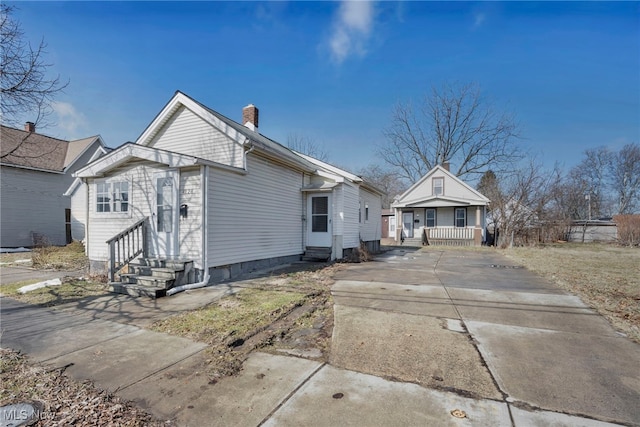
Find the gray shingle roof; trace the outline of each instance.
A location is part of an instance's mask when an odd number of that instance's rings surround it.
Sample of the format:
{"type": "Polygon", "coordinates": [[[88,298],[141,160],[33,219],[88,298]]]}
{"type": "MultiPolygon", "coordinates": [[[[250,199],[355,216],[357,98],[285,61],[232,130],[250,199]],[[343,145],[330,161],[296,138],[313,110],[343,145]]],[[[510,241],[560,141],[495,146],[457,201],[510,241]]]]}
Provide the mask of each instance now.
{"type": "Polygon", "coordinates": [[[23,130],[7,127],[2,125],[0,131],[0,162],[3,164],[34,168],[58,172],[64,172],[65,160],[69,144],[68,141],[50,137],[35,132],[31,133],[23,130]]]}

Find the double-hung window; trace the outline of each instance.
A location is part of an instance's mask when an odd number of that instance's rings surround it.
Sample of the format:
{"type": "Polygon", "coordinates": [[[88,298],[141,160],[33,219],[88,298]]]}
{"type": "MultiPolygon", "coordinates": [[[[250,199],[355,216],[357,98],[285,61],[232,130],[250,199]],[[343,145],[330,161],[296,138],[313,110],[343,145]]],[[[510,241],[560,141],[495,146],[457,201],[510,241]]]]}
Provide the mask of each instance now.
{"type": "Polygon", "coordinates": [[[466,209],[464,208],[456,208],[455,211],[455,226],[458,227],[463,228],[461,227],[466,227],[466,209]]]}
{"type": "Polygon", "coordinates": [[[444,194],[444,178],[442,177],[434,177],[432,181],[433,187],[433,195],[435,196],[439,196],[444,194]]]}
{"type": "Polygon", "coordinates": [[[100,181],[96,183],[96,212],[101,213],[129,213],[129,199],[130,189],[129,182],[121,179],[121,180],[100,181]]]}
{"type": "Polygon", "coordinates": [[[436,210],[434,209],[426,209],[426,227],[431,228],[435,228],[436,226],[436,210]]]}

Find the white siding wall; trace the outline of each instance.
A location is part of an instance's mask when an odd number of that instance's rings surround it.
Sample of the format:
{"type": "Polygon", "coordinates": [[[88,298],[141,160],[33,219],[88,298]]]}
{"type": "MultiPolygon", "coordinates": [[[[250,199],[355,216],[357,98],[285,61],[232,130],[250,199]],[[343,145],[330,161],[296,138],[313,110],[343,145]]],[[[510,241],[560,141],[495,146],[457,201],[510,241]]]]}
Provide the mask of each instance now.
{"type": "Polygon", "coordinates": [[[183,106],[178,109],[149,145],[155,148],[191,155],[235,167],[243,167],[243,149],[241,145],[235,142],[188,109],[183,106]]]}
{"type": "Polygon", "coordinates": [[[132,162],[109,173],[108,179],[117,176],[130,181],[129,208],[129,214],[96,213],[96,190],[95,179],[89,183],[89,221],[90,231],[87,237],[89,249],[89,259],[97,261],[106,261],[108,257],[108,247],[106,241],[144,217],[151,218],[155,208],[155,194],[153,190],[153,179],[154,173],[166,170],[165,166],[147,162],[132,162]]]}
{"type": "Polygon", "coordinates": [[[380,196],[363,189],[360,189],[360,197],[362,200],[362,222],[360,225],[360,236],[363,241],[367,241],[380,240],[381,236],[381,217],[382,213],[380,196]],[[368,220],[366,220],[366,207],[368,204],[368,220]]]}
{"type": "Polygon", "coordinates": [[[438,227],[452,227],[455,225],[454,220],[454,208],[437,208],[437,216],[436,223],[438,227]]]}
{"type": "Polygon", "coordinates": [[[201,197],[202,199],[200,167],[186,170],[181,170],[180,179],[180,191],[179,204],[188,206],[187,218],[180,217],[179,224],[179,245],[180,257],[194,260],[195,267],[201,269],[203,268],[202,258],[203,254],[202,245],[202,232],[203,222],[201,197]]]}
{"type": "Polygon", "coordinates": [[[87,189],[87,185],[83,183],[77,187],[74,193],[71,197],[71,222],[72,240],[83,240],[85,237],[86,211],[87,189]]]}
{"type": "Polygon", "coordinates": [[[445,175],[439,171],[436,171],[433,175],[428,177],[401,200],[402,201],[411,201],[433,196],[433,178],[444,177],[444,196],[468,200],[478,200],[478,197],[471,191],[459,182],[445,175]]]}
{"type": "MultiPolygon", "coordinates": [[[[360,200],[358,187],[346,182],[342,184],[344,196],[344,218],[343,241],[343,249],[358,247],[359,245],[360,232],[359,213],[359,204],[360,200]]],[[[362,221],[364,221],[364,200],[362,206],[362,221]]]]}
{"type": "Polygon", "coordinates": [[[66,189],[63,175],[2,166],[0,170],[0,193],[1,197],[0,208],[1,227],[0,232],[0,247],[32,246],[32,232],[45,235],[50,243],[56,245],[62,245],[66,244],[65,221],[65,208],[70,208],[70,198],[62,195],[66,189]]]}
{"type": "Polygon", "coordinates": [[[302,174],[280,166],[255,155],[249,155],[247,158],[249,174],[241,175],[210,168],[208,194],[209,211],[208,226],[209,266],[212,267],[248,261],[303,253],[301,226],[303,212],[301,191],[302,174]]]}

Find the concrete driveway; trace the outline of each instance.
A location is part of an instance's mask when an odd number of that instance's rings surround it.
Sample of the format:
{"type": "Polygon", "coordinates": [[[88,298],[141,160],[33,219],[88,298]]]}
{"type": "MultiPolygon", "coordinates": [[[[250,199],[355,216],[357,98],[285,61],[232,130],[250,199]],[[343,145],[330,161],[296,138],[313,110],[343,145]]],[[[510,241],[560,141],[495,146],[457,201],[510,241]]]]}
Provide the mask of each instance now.
{"type": "Polygon", "coordinates": [[[573,419],[566,425],[586,423],[586,418],[637,425],[640,421],[640,346],[613,330],[606,320],[583,304],[579,298],[567,294],[552,284],[516,265],[494,251],[440,250],[433,248],[420,249],[396,249],[378,258],[376,262],[359,264],[339,273],[333,289],[336,315],[331,365],[351,370],[417,384],[467,397],[505,402],[515,425],[523,415],[541,420],[540,425],[547,425],[561,413],[585,418],[579,422],[573,419]]]}
{"type": "Polygon", "coordinates": [[[397,426],[571,426],[640,425],[640,347],[612,329],[606,321],[573,296],[567,295],[550,283],[514,265],[494,251],[443,251],[432,249],[395,249],[368,263],[348,265],[338,273],[332,291],[335,302],[335,326],[329,363],[261,352],[252,353],[239,374],[213,383],[203,371],[210,356],[204,344],[143,329],[154,319],[205,304],[236,290],[233,284],[204,288],[153,301],[118,297],[106,297],[53,310],[29,306],[1,297],[1,345],[22,350],[35,360],[65,368],[67,373],[78,380],[91,379],[98,385],[136,402],[160,418],[174,420],[177,426],[227,425],[250,426],[334,426],[338,425],[397,426]]]}

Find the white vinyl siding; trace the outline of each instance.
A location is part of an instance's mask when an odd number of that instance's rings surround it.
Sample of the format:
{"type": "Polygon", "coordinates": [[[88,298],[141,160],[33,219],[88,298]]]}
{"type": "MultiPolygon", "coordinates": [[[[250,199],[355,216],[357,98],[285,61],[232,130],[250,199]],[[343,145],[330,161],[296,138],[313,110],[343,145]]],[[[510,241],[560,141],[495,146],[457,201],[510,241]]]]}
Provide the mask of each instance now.
{"type": "Polygon", "coordinates": [[[72,240],[83,240],[85,237],[85,231],[87,203],[87,185],[82,182],[76,189],[71,197],[71,201],[70,205],[71,209],[71,222],[72,240]]]}
{"type": "Polygon", "coordinates": [[[208,123],[187,108],[183,106],[177,110],[154,138],[149,146],[156,148],[194,156],[231,166],[242,168],[244,164],[244,152],[242,146],[208,123]]]}
{"type": "MultiPolygon", "coordinates": [[[[89,249],[89,259],[99,261],[108,259],[108,247],[106,241],[144,217],[152,218],[156,201],[152,183],[154,173],[166,170],[166,166],[148,162],[131,162],[115,170],[110,173],[110,178],[127,179],[131,184],[129,198],[129,209],[130,215],[122,216],[111,216],[96,212],[95,202],[96,198],[96,190],[95,179],[89,184],[90,223],[91,231],[87,237],[89,249]]],[[[149,248],[153,254],[154,247],[149,236],[149,248]]]]}
{"type": "Polygon", "coordinates": [[[342,234],[343,232],[343,249],[358,247],[360,242],[360,235],[359,208],[360,196],[358,187],[346,182],[341,186],[343,189],[344,216],[342,234]]]}
{"type": "Polygon", "coordinates": [[[247,261],[299,254],[303,253],[301,229],[301,224],[303,213],[301,187],[303,175],[255,155],[248,155],[248,174],[242,175],[216,169],[210,168],[208,190],[208,230],[209,266],[213,267],[247,261]]]}
{"type": "Polygon", "coordinates": [[[454,208],[450,207],[451,208],[437,208],[437,218],[438,224],[437,222],[438,227],[452,227],[455,225],[454,218],[454,208]]]}
{"type": "Polygon", "coordinates": [[[381,236],[381,219],[382,211],[380,198],[379,196],[361,188],[359,191],[365,212],[364,221],[360,226],[360,238],[364,241],[380,240],[381,236]],[[366,219],[366,212],[367,208],[369,212],[369,220],[366,219]]]}
{"type": "Polygon", "coordinates": [[[0,166],[0,194],[1,198],[0,209],[1,224],[0,235],[0,243],[2,247],[33,246],[32,233],[36,233],[44,237],[53,245],[62,245],[66,244],[65,221],[65,209],[70,207],[70,198],[62,195],[67,190],[64,175],[11,167],[0,166]]]}
{"type": "MultiPolygon", "coordinates": [[[[179,202],[180,206],[187,205],[187,217],[180,216],[179,223],[179,257],[185,259],[190,259],[194,261],[194,266],[199,269],[203,269],[202,226],[203,228],[202,205],[201,175],[200,168],[193,168],[186,170],[181,170],[180,177],[179,202]]],[[[176,211],[176,216],[180,213],[176,211]]]]}

